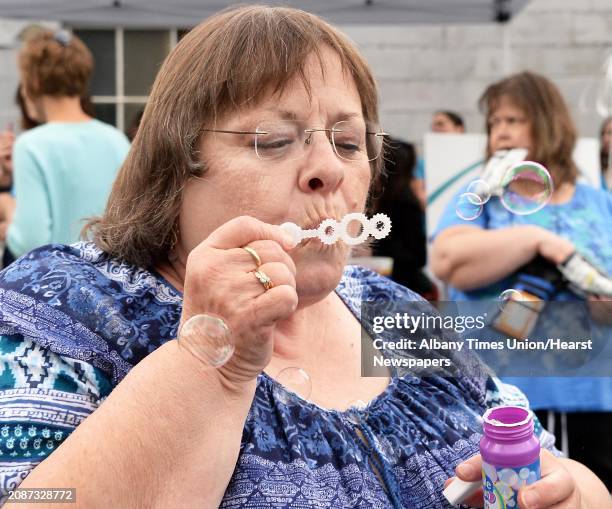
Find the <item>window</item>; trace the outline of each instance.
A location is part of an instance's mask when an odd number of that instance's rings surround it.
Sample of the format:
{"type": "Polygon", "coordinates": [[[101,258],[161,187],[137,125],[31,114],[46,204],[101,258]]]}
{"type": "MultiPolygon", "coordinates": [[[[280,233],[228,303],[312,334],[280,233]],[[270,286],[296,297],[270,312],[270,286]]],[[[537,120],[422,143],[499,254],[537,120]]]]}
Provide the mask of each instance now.
{"type": "Polygon", "coordinates": [[[95,66],[90,88],[97,118],[113,125],[126,132],[133,124],[144,107],[156,75],[164,59],[177,42],[188,30],[169,29],[165,30],[100,29],[76,28],[72,31],[85,42],[95,58],[95,66]]]}

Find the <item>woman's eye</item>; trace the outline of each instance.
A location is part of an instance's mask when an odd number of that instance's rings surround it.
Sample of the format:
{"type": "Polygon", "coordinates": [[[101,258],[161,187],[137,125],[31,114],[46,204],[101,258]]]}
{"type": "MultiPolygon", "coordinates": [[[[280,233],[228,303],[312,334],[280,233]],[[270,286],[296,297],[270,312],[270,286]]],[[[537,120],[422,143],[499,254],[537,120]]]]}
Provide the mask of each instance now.
{"type": "Polygon", "coordinates": [[[257,142],[258,147],[264,149],[275,149],[282,148],[292,143],[294,140],[287,138],[271,140],[263,140],[257,142]]]}
{"type": "Polygon", "coordinates": [[[349,152],[355,152],[359,151],[360,148],[358,144],[347,142],[344,142],[340,143],[336,143],[336,145],[337,149],[349,152]]]}

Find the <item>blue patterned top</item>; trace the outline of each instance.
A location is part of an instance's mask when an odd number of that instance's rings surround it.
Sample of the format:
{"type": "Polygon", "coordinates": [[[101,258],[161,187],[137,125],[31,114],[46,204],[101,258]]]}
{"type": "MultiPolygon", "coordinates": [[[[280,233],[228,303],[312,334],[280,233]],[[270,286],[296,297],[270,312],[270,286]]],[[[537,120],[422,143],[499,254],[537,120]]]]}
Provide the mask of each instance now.
{"type": "MultiPolygon", "coordinates": [[[[481,432],[480,416],[487,407],[503,404],[528,405],[523,393],[490,377],[415,377],[393,374],[389,387],[364,408],[342,412],[324,409],[300,398],[264,373],[259,376],[255,397],[245,423],[238,461],[220,507],[357,508],[449,508],[442,495],[443,484],[458,463],[477,453],[481,432]]],[[[130,368],[163,343],[174,338],[181,311],[182,295],[157,274],[112,259],[89,242],[70,246],[50,245],[31,252],[0,273],[0,497],[6,497],[7,490],[14,489],[41,460],[48,456],[98,406],[128,372],[130,368]]],[[[348,266],[336,291],[359,320],[361,300],[413,301],[419,298],[414,293],[360,267],[348,266]]],[[[543,446],[554,451],[552,436],[536,422],[536,432],[543,446]]]]}

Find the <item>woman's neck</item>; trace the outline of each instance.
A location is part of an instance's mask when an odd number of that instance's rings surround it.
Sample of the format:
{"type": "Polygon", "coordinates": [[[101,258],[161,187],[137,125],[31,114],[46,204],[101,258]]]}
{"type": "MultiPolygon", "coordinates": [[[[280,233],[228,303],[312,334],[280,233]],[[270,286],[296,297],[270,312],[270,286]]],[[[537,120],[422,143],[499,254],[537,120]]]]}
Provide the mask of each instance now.
{"type": "Polygon", "coordinates": [[[91,117],[84,113],[81,106],[79,97],[64,97],[42,96],[40,99],[40,104],[45,115],[46,122],[84,122],[92,119],[91,117]]]}
{"type": "Polygon", "coordinates": [[[556,205],[565,204],[571,200],[575,192],[576,184],[568,182],[563,182],[557,187],[555,189],[552,195],[549,203],[556,205]]]}

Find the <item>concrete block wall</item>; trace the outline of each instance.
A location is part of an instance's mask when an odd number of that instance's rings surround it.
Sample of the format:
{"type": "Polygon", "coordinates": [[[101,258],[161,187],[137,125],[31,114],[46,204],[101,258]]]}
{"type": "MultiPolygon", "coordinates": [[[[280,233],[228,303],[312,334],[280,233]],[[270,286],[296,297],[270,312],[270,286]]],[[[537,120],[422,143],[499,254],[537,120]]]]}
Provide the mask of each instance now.
{"type": "Polygon", "coordinates": [[[464,116],[469,131],[482,133],[484,121],[477,108],[478,98],[487,85],[513,72],[529,69],[546,75],[557,83],[569,104],[581,136],[596,136],[602,119],[595,110],[597,90],[603,78],[602,65],[607,57],[612,55],[612,0],[531,0],[527,7],[505,25],[491,24],[444,26],[343,26],[344,31],[358,44],[373,68],[380,87],[381,97],[381,117],[385,129],[395,135],[420,144],[424,132],[428,130],[431,113],[437,109],[454,109],[464,116]]]}

